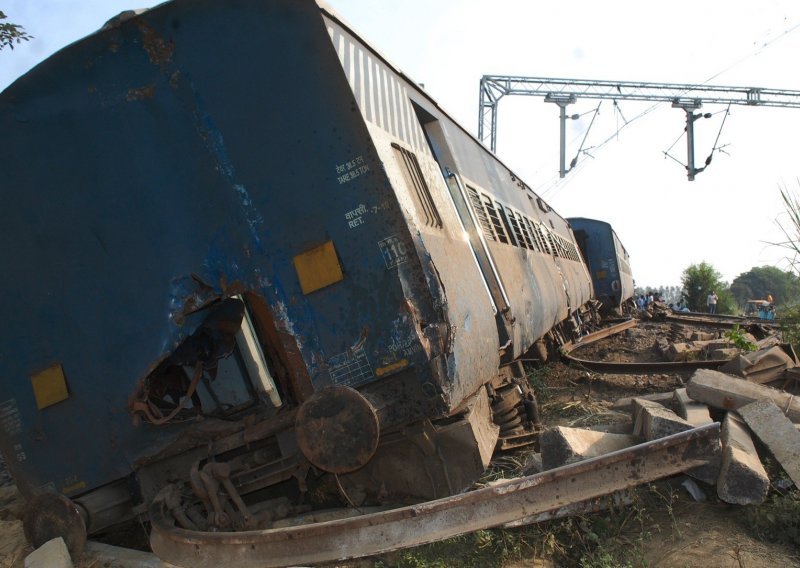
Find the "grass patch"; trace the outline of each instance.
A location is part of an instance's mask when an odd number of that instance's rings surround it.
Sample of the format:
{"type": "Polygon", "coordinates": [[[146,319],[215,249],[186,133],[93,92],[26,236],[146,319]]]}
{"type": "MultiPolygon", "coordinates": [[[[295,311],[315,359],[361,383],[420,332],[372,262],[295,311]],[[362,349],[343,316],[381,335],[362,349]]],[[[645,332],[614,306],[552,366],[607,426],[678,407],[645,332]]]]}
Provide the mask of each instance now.
{"type": "Polygon", "coordinates": [[[744,515],[746,526],[753,534],[758,539],[766,542],[790,545],[800,547],[800,490],[795,489],[784,493],[777,491],[773,491],[761,506],[746,507],[744,515]]]}

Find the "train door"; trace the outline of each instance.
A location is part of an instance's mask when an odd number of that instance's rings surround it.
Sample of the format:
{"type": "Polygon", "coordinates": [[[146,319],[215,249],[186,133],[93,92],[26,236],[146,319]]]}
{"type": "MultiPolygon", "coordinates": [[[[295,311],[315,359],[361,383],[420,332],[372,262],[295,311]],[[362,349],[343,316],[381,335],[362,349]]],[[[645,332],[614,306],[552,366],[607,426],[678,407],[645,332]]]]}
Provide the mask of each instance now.
{"type": "Polygon", "coordinates": [[[412,101],[412,105],[423,130],[427,142],[442,174],[462,226],[468,238],[473,254],[493,303],[500,342],[501,346],[507,345],[513,335],[508,315],[510,311],[508,298],[499,273],[494,263],[483,234],[479,226],[480,221],[468,203],[467,188],[456,170],[455,161],[439,122],[436,118],[412,101]]]}

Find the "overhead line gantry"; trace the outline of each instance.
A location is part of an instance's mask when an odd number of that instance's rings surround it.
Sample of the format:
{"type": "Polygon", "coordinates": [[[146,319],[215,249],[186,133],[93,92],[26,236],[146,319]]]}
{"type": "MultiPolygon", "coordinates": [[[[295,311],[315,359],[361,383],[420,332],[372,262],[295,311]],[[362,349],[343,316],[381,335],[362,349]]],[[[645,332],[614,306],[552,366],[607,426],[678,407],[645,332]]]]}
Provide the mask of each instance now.
{"type": "MultiPolygon", "coordinates": [[[[601,99],[661,102],[670,102],[674,108],[682,108],[686,114],[687,150],[687,174],[690,181],[706,167],[695,168],[693,123],[704,115],[696,112],[704,103],[714,104],[800,108],[800,91],[753,87],[738,87],[695,84],[678,84],[512,76],[484,75],[480,80],[479,126],[478,137],[485,146],[488,140],[491,151],[496,152],[498,103],[502,97],[509,95],[522,95],[543,97],[545,101],[557,104],[560,110],[560,177],[564,178],[568,171],[565,164],[566,142],[566,107],[580,99],[601,99]]],[[[711,161],[709,156],[706,165],[711,161]]]]}

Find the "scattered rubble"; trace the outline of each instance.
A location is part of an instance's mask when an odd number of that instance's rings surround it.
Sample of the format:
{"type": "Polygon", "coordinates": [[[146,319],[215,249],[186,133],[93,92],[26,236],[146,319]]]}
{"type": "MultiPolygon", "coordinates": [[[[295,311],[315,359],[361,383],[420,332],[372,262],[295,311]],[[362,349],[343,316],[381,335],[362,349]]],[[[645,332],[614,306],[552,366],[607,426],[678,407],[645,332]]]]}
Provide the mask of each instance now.
{"type": "Polygon", "coordinates": [[[796,486],[800,487],[800,399],[791,392],[767,386],[779,384],[797,386],[800,381],[800,363],[791,348],[768,338],[758,341],[751,335],[746,338],[750,344],[761,344],[761,349],[743,355],[728,339],[721,339],[710,333],[681,331],[673,325],[669,331],[671,342],[660,336],[654,349],[672,361],[687,360],[693,357],[726,356],[730,360],[722,369],[728,372],[700,369],[693,373],[685,388],[616,400],[611,409],[631,413],[632,427],[622,433],[612,434],[583,429],[558,427],[548,430],[541,436],[543,465],[547,469],[598,455],[599,451],[609,451],[640,437],[650,441],[717,421],[722,423],[720,454],[710,457],[708,465],[686,469],[685,473],[709,485],[715,486],[720,499],[730,504],[747,505],[763,503],[769,490],[770,481],[750,432],[755,434],[796,486]]]}
{"type": "Polygon", "coordinates": [[[586,458],[595,457],[638,444],[642,441],[639,436],[600,432],[594,430],[571,428],[558,426],[547,430],[540,437],[540,442],[542,461],[542,467],[546,470],[576,462],[586,458]]]}

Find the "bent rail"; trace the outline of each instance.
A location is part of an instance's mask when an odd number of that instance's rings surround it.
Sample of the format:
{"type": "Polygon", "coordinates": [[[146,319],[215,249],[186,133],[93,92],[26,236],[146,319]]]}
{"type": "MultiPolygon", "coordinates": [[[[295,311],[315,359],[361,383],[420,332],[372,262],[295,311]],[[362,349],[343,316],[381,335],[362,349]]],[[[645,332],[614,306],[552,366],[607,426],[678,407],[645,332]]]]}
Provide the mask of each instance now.
{"type": "Polygon", "coordinates": [[[527,477],[510,480],[501,484],[429,502],[351,518],[286,528],[239,532],[206,533],[177,528],[169,514],[165,490],[157,496],[149,511],[152,523],[151,544],[153,551],[164,560],[179,566],[198,568],[225,566],[229,568],[250,567],[271,568],[336,561],[378,554],[437,541],[476,530],[494,527],[569,504],[590,499],[677,473],[707,462],[713,446],[718,445],[719,423],[712,424],[527,477]]]}

